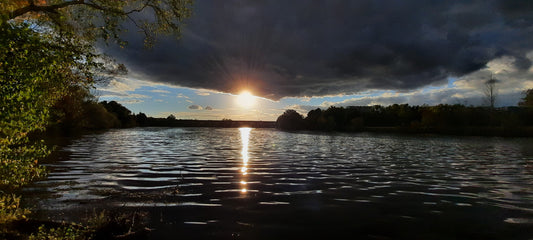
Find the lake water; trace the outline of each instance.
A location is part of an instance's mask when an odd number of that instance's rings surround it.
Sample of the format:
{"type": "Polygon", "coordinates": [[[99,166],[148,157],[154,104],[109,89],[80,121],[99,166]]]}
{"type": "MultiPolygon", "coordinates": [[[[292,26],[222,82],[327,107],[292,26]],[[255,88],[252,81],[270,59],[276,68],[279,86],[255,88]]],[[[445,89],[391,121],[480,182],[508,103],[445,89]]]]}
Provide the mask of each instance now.
{"type": "Polygon", "coordinates": [[[328,239],[343,237],[357,239],[533,239],[533,139],[367,134],[290,133],[269,129],[232,128],[228,129],[206,128],[134,128],[89,135],[72,140],[58,151],[47,165],[51,171],[48,178],[25,189],[28,203],[36,207],[39,216],[61,220],[76,221],[96,209],[113,209],[126,212],[144,211],[148,213],[148,226],[153,229],[149,236],[154,239],[328,239]]]}

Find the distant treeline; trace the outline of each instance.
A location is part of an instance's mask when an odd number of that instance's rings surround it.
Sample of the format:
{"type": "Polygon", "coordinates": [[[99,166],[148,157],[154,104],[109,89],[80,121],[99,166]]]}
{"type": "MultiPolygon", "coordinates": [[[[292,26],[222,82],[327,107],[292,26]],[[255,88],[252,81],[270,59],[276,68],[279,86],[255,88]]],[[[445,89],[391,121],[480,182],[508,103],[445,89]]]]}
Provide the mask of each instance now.
{"type": "Polygon", "coordinates": [[[67,135],[76,134],[87,131],[94,131],[114,128],[147,127],[151,126],[164,127],[225,127],[229,128],[236,127],[275,128],[275,121],[234,121],[229,119],[217,120],[187,120],[177,119],[172,115],[165,118],[159,118],[149,117],[143,113],[134,114],[126,107],[115,101],[105,101],[99,102],[87,95],[86,100],[81,100],[80,95],[85,94],[80,91],[64,98],[54,106],[51,116],[51,125],[47,128],[48,133],[54,133],[57,135],[67,135]]]}
{"type": "Polygon", "coordinates": [[[309,111],[305,118],[294,110],[288,110],[278,117],[276,124],[277,128],[284,130],[305,130],[350,132],[361,131],[374,131],[397,132],[457,134],[462,135],[484,135],[507,136],[533,136],[533,108],[525,106],[500,108],[480,107],[457,105],[417,106],[410,106],[406,104],[395,104],[388,106],[373,106],[331,107],[326,110],[318,109],[309,111]]]}
{"type": "Polygon", "coordinates": [[[93,100],[80,101],[79,99],[71,99],[67,97],[62,99],[60,103],[56,104],[52,110],[51,117],[51,122],[46,131],[62,135],[68,135],[85,131],[103,130],[113,128],[124,128],[138,126],[137,117],[128,109],[122,105],[114,101],[107,102],[107,101],[98,102],[93,100]]]}
{"type": "Polygon", "coordinates": [[[174,127],[209,127],[232,128],[244,127],[261,128],[275,128],[276,124],[274,121],[236,121],[227,119],[223,120],[189,120],[175,119],[174,117],[160,118],[147,117],[142,113],[136,115],[139,126],[151,126],[174,127]]]}

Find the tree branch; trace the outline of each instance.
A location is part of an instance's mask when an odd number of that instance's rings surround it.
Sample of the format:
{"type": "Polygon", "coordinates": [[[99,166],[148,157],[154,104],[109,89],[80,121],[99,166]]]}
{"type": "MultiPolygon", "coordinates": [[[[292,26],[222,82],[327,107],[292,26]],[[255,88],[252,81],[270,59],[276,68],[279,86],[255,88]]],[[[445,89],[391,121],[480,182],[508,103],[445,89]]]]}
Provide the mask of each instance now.
{"type": "Polygon", "coordinates": [[[124,12],[124,14],[128,15],[134,12],[141,12],[148,6],[148,2],[146,2],[142,7],[137,9],[133,9],[127,12],[124,12]]]}
{"type": "Polygon", "coordinates": [[[84,5],[88,7],[106,12],[110,12],[116,14],[123,15],[127,15],[136,12],[140,12],[144,10],[148,5],[147,1],[142,7],[125,12],[117,9],[109,8],[104,7],[90,2],[86,2],[85,0],[72,0],[74,1],[69,1],[57,4],[51,5],[35,5],[34,1],[30,1],[28,6],[23,7],[15,10],[9,13],[9,19],[13,19],[20,16],[30,12],[42,12],[57,13],[57,10],[74,5],[84,5]]]}
{"type": "Polygon", "coordinates": [[[70,1],[57,4],[44,6],[42,5],[36,5],[35,6],[34,1],[30,1],[30,5],[17,9],[9,13],[9,19],[13,19],[29,12],[54,12],[58,9],[64,8],[69,6],[74,5],[84,4],[84,0],[72,0],[74,1],[70,1]]]}

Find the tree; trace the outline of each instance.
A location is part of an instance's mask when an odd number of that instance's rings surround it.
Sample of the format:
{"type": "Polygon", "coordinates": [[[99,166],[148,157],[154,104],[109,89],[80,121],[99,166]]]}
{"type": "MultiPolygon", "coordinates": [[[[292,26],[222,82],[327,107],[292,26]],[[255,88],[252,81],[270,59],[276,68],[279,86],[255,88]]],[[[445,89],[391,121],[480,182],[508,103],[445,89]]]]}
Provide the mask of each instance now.
{"type": "Polygon", "coordinates": [[[7,222],[24,218],[28,210],[19,207],[20,197],[10,193],[34,180],[45,177],[46,169],[38,164],[40,160],[49,155],[50,149],[45,145],[43,140],[37,141],[30,140],[29,135],[34,132],[43,131],[48,126],[50,114],[53,105],[60,99],[67,94],[69,86],[89,87],[94,77],[94,73],[103,65],[95,61],[96,56],[92,47],[69,33],[57,34],[50,32],[42,32],[29,23],[0,22],[0,194],[0,239],[5,232],[7,222]]]}
{"type": "Polygon", "coordinates": [[[166,119],[170,121],[175,121],[176,119],[176,117],[172,114],[170,114],[166,119]]]}
{"type": "Polygon", "coordinates": [[[148,117],[143,113],[141,112],[139,113],[135,116],[137,124],[140,126],[147,126],[148,122],[148,117]]]}
{"type": "MultiPolygon", "coordinates": [[[[126,21],[138,28],[144,34],[146,46],[151,46],[159,34],[167,33],[179,35],[183,20],[191,14],[191,0],[122,0],[118,1],[96,0],[4,0],[0,2],[0,236],[2,236],[5,222],[23,218],[26,211],[18,208],[20,199],[9,192],[45,175],[45,169],[38,165],[38,161],[50,154],[50,149],[45,146],[42,140],[36,142],[30,141],[28,135],[37,131],[42,131],[48,126],[53,105],[67,95],[69,87],[76,86],[90,88],[99,73],[106,75],[124,72],[125,68],[96,53],[93,46],[96,41],[101,39],[107,42],[113,40],[122,46],[127,45],[118,35],[126,29],[126,21]]],[[[91,104],[105,116],[101,108],[91,104]]]]}
{"type": "Polygon", "coordinates": [[[529,89],[523,92],[524,96],[520,102],[518,104],[519,106],[528,107],[533,107],[533,89],[529,89]]]}
{"type": "Polygon", "coordinates": [[[135,126],[135,117],[136,116],[132,115],[131,111],[119,103],[115,101],[109,101],[111,102],[104,101],[100,103],[108,112],[116,116],[120,123],[120,127],[126,128],[127,127],[131,127],[135,126]]]}
{"type": "Polygon", "coordinates": [[[304,123],[303,116],[294,110],[290,109],[291,110],[286,110],[282,115],[277,118],[276,125],[279,129],[288,130],[299,130],[304,128],[304,123]]]}
{"type": "Polygon", "coordinates": [[[35,31],[27,24],[15,25],[3,22],[0,26],[1,35],[0,40],[0,144],[1,151],[0,158],[0,187],[16,187],[21,186],[38,177],[42,176],[42,169],[36,168],[38,159],[46,155],[48,151],[42,144],[33,144],[29,142],[27,135],[32,132],[44,130],[48,123],[51,108],[60,98],[66,94],[70,85],[84,86],[92,81],[93,73],[99,66],[94,60],[91,47],[80,43],[76,47],[71,44],[77,40],[68,36],[44,35],[35,31]]]}
{"type": "Polygon", "coordinates": [[[497,95],[496,82],[497,84],[498,80],[494,79],[491,74],[491,78],[485,82],[485,86],[484,93],[487,104],[492,108],[494,108],[496,100],[497,95]]]}
{"type": "Polygon", "coordinates": [[[31,132],[44,130],[49,123],[49,117],[52,106],[68,93],[68,88],[72,86],[91,87],[98,73],[106,75],[124,72],[124,67],[120,65],[109,66],[111,62],[107,61],[94,50],[93,43],[98,39],[108,40],[115,39],[123,45],[118,35],[123,29],[125,19],[142,30],[148,44],[152,43],[158,33],[179,33],[182,20],[190,15],[192,0],[135,0],[115,1],[93,0],[12,0],[0,2],[0,87],[0,162],[0,188],[19,187],[42,175],[43,169],[37,165],[38,160],[48,154],[49,150],[42,145],[31,143],[27,136],[31,132]]]}
{"type": "Polygon", "coordinates": [[[129,23],[139,29],[143,34],[147,45],[152,45],[159,34],[173,34],[180,36],[182,22],[191,15],[193,0],[122,0],[118,1],[96,0],[11,0],[0,2],[0,19],[4,22],[9,20],[32,19],[34,24],[60,32],[70,32],[89,41],[100,39],[109,40],[113,39],[122,45],[126,45],[124,41],[120,40],[119,33],[124,30],[125,23],[129,23]]]}
{"type": "Polygon", "coordinates": [[[306,124],[306,128],[313,130],[319,130],[321,126],[320,122],[323,118],[323,113],[321,109],[319,108],[318,108],[308,112],[307,116],[305,119],[306,124]]]}

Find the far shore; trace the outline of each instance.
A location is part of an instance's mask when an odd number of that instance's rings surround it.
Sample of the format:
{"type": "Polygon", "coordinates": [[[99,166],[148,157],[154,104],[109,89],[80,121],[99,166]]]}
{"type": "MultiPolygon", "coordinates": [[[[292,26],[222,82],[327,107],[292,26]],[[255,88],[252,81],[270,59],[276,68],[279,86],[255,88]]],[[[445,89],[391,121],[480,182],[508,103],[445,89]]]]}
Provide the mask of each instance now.
{"type": "Polygon", "coordinates": [[[252,121],[230,120],[187,120],[177,119],[155,118],[148,118],[148,121],[144,124],[138,124],[141,126],[151,126],[158,127],[156,126],[167,127],[207,127],[230,128],[238,128],[242,127],[261,128],[276,128],[276,121],[252,121]]]}
{"type": "MultiPolygon", "coordinates": [[[[526,126],[518,127],[475,126],[451,127],[443,127],[439,128],[431,127],[419,127],[387,126],[377,127],[364,126],[356,129],[346,130],[342,130],[296,129],[282,129],[276,121],[231,120],[206,120],[155,118],[149,117],[146,122],[133,126],[126,127],[124,128],[137,127],[173,127],[180,128],[197,127],[220,128],[239,128],[243,127],[258,128],[274,128],[282,131],[297,132],[304,132],[331,133],[335,132],[342,133],[360,133],[369,132],[373,133],[410,134],[430,134],[443,135],[466,136],[508,137],[533,137],[533,127],[526,126]]],[[[37,133],[37,135],[60,136],[70,136],[103,131],[107,129],[82,129],[66,131],[52,128],[44,133],[37,133]]]]}
{"type": "MultiPolygon", "coordinates": [[[[533,127],[509,128],[511,127],[491,127],[487,126],[483,127],[477,126],[451,128],[453,127],[441,128],[417,128],[393,126],[391,127],[366,127],[353,131],[337,131],[340,132],[367,132],[388,133],[411,134],[433,134],[446,135],[469,136],[490,136],[513,137],[533,137],[533,127]]],[[[148,125],[144,125],[147,127],[201,127],[228,128],[238,128],[242,127],[261,128],[277,128],[277,123],[274,121],[252,121],[218,120],[184,120],[180,119],[174,120],[170,120],[162,118],[152,118],[148,125]]],[[[311,130],[315,132],[331,132],[333,131],[311,130]]]]}

